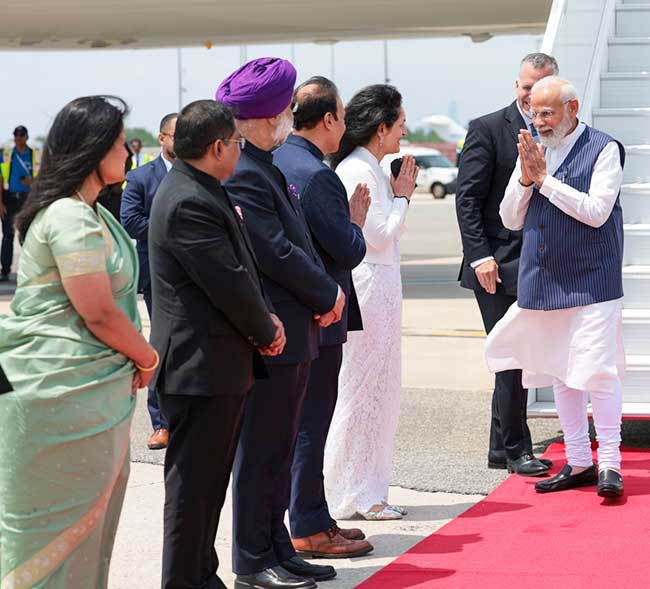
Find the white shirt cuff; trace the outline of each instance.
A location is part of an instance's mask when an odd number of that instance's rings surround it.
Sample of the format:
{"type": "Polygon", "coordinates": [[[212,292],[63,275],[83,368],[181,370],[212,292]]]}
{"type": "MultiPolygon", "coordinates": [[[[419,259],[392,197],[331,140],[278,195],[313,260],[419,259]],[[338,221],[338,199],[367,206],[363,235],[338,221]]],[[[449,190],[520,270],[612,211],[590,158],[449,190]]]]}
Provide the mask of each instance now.
{"type": "Polygon", "coordinates": [[[517,193],[520,197],[524,197],[528,195],[533,191],[534,184],[528,185],[530,186],[525,186],[518,181],[517,179],[516,186],[517,193]]]}
{"type": "Polygon", "coordinates": [[[539,190],[542,195],[551,200],[557,190],[562,190],[563,183],[561,181],[549,174],[547,174],[543,183],[539,190]]]}
{"type": "Polygon", "coordinates": [[[477,260],[470,263],[471,268],[474,269],[480,265],[488,261],[496,259],[492,256],[486,256],[488,257],[481,258],[477,260]]]}

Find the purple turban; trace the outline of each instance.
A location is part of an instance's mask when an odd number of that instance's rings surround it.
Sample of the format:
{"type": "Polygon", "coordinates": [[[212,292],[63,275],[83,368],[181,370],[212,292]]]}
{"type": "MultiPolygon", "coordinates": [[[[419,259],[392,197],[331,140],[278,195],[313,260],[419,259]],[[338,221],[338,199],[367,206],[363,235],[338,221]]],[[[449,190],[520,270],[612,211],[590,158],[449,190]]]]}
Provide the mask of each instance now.
{"type": "Polygon", "coordinates": [[[274,117],[281,113],[291,102],[293,92],[297,74],[295,68],[289,61],[279,58],[265,57],[250,61],[234,72],[221,83],[216,93],[216,100],[228,106],[233,108],[238,119],[257,119],[274,117]]]}

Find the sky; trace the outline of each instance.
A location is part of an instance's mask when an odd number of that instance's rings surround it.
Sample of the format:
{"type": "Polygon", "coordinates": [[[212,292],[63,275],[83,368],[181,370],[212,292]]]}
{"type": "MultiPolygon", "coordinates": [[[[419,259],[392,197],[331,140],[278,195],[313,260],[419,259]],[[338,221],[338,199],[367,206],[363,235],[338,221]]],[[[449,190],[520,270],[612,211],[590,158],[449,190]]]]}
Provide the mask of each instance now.
{"type": "MultiPolygon", "coordinates": [[[[177,111],[179,105],[177,48],[149,50],[115,50],[36,52],[0,51],[0,143],[10,142],[13,129],[18,124],[26,125],[32,138],[45,134],[58,110],[68,101],[78,96],[101,93],[115,94],[125,99],[132,109],[126,126],[144,128],[156,133],[160,119],[165,113],[177,111]]],[[[423,117],[432,114],[449,114],[464,126],[473,118],[504,106],[514,99],[514,83],[521,58],[527,53],[539,50],[542,36],[518,35],[496,37],[484,43],[474,43],[466,37],[388,41],[388,78],[402,93],[409,127],[419,127],[423,117]]],[[[240,65],[243,53],[249,59],[264,56],[276,56],[295,60],[299,82],[315,74],[331,78],[338,84],[344,103],[359,89],[369,84],[384,82],[384,43],[380,41],[339,42],[335,45],[309,44],[258,45],[181,49],[183,104],[202,98],[213,98],[219,82],[240,65]]]]}

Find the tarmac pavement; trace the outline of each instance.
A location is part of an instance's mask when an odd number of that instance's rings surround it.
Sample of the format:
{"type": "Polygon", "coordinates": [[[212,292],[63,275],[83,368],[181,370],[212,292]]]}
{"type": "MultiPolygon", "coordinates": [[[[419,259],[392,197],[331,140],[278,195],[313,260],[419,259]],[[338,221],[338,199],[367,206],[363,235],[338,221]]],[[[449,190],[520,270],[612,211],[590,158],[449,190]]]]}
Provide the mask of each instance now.
{"type": "MultiPolygon", "coordinates": [[[[402,242],[402,273],[404,284],[403,329],[403,396],[399,429],[396,441],[390,501],[409,508],[409,514],[404,520],[393,522],[339,522],[344,526],[361,526],[375,547],[374,552],[365,557],[322,562],[333,564],[338,572],[337,579],[320,584],[326,589],[351,589],[412,546],[473,505],[506,478],[506,471],[486,470],[486,447],[488,436],[492,377],[485,367],[483,356],[484,336],[481,319],[472,294],[459,288],[456,277],[460,261],[460,246],[454,216],[453,200],[435,201],[419,196],[411,204],[407,233],[402,242]]],[[[150,433],[145,396],[141,394],[134,421],[132,439],[133,470],[116,544],[111,575],[111,589],[122,589],[128,585],[146,589],[158,588],[162,531],[163,485],[161,467],[165,452],[148,450],[145,443],[150,433]]],[[[224,510],[216,544],[225,583],[231,583],[230,563],[231,512],[230,495],[224,510]]],[[[559,438],[557,419],[532,422],[534,439],[544,443],[559,438]]]]}
{"type": "MultiPolygon", "coordinates": [[[[404,520],[393,522],[339,522],[344,526],[362,527],[375,547],[374,552],[363,558],[326,561],[337,566],[338,578],[321,584],[325,589],[351,589],[403,552],[473,505],[505,479],[507,472],[486,469],[492,377],[484,366],[484,335],[480,316],[472,293],[459,288],[456,281],[460,259],[460,243],[455,217],[453,195],[441,202],[419,194],[411,203],[407,232],[402,240],[402,273],[404,284],[403,329],[403,394],[400,421],[395,447],[390,501],[409,508],[409,514],[404,520]]],[[[165,451],[149,451],[146,446],[151,429],[146,407],[146,392],[140,391],[132,431],[132,470],[113,557],[109,587],[113,589],[158,589],[160,585],[160,561],[162,546],[162,512],[164,495],[162,466],[165,451]]],[[[230,566],[231,510],[229,495],[223,513],[216,544],[224,580],[228,586],[233,586],[230,566]]],[[[549,443],[562,438],[558,419],[529,420],[536,451],[541,453],[549,443]]],[[[650,424],[646,422],[624,422],[623,440],[626,445],[650,447],[650,424]]],[[[0,282],[0,312],[8,312],[11,287],[0,282]]],[[[141,301],[141,312],[147,332],[148,322],[145,307],[141,301]]]]}

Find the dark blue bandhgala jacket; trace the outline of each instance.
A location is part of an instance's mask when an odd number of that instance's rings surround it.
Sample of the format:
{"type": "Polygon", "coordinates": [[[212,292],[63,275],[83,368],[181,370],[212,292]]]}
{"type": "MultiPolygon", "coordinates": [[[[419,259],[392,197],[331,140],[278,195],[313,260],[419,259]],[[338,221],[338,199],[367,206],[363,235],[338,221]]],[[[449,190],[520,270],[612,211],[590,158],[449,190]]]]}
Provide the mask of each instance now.
{"type": "Polygon", "coordinates": [[[366,253],[366,245],[361,228],[350,222],[350,214],[346,190],[336,173],[323,162],[323,153],[312,143],[302,137],[291,135],[284,144],[274,152],[274,164],[283,172],[288,184],[289,191],[298,197],[313,238],[315,247],[328,273],[342,288],[347,298],[342,318],[339,322],[321,330],[320,342],[322,346],[330,346],[344,343],[347,339],[347,331],[362,330],[361,313],[350,271],[362,261],[366,253]]]}

